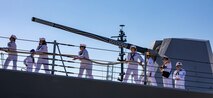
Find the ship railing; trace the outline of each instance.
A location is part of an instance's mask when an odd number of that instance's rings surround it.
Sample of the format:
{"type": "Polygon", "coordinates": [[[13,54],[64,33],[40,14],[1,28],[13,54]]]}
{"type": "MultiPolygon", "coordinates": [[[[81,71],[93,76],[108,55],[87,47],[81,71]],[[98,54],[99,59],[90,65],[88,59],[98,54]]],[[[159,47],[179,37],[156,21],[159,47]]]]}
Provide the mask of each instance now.
{"type": "MultiPolygon", "coordinates": [[[[52,46],[51,52],[45,53],[50,57],[48,58],[49,64],[49,69],[47,69],[41,68],[40,74],[41,73],[45,74],[45,71],[50,71],[52,76],[53,75],[59,75],[73,77],[78,77],[80,66],[80,61],[73,60],[73,58],[77,55],[66,54],[62,53],[60,49],[60,46],[72,48],[78,48],[79,46],[80,45],[75,45],[62,43],[58,43],[55,39],[53,42],[47,42],[48,46],[52,46]]],[[[95,79],[119,82],[118,79],[120,72],[120,63],[126,63],[124,62],[114,61],[102,60],[94,59],[90,59],[93,63],[93,68],[87,70],[92,70],[92,74],[94,78],[95,79]]],[[[208,72],[199,72],[195,70],[187,70],[187,73],[193,73],[196,75],[190,75],[186,74],[187,79],[184,81],[188,83],[184,85],[187,88],[199,88],[199,89],[212,91],[213,89],[213,79],[212,73],[208,72]],[[198,83],[201,85],[190,85],[190,83],[198,83]],[[189,79],[192,78],[199,78],[199,80],[195,80],[189,79]],[[202,74],[202,76],[198,76],[195,74],[202,74]]],[[[26,67],[23,60],[30,54],[29,50],[25,49],[18,49],[14,52],[18,52],[17,69],[19,71],[26,71],[26,67]]],[[[140,85],[144,85],[142,79],[144,76],[144,69],[141,65],[140,67],[139,65],[138,74],[130,75],[130,79],[128,79],[128,83],[135,83],[134,78],[135,75],[139,77],[139,79],[135,81],[141,82],[140,83],[140,85]]],[[[2,48],[0,52],[1,68],[3,68],[5,60],[8,55],[7,51],[3,50],[2,48]]],[[[109,49],[105,49],[94,47],[86,47],[89,49],[95,50],[100,52],[105,51],[110,52],[119,53],[120,51],[109,49]]],[[[169,58],[172,60],[180,60],[184,61],[202,63],[209,64],[213,65],[213,63],[189,60],[187,60],[179,58],[169,58]]],[[[34,40],[22,39],[17,39],[17,41],[27,42],[34,43],[38,44],[38,41],[34,40]]],[[[156,74],[160,72],[159,71],[155,71],[159,69],[159,66],[153,66],[157,69],[152,72],[156,74]]],[[[9,70],[12,70],[13,66],[12,61],[8,67],[9,70]]],[[[162,77],[160,76],[150,76],[155,78],[156,79],[162,79],[162,77]]],[[[9,39],[8,37],[4,37],[0,36],[0,39],[9,39]]],[[[155,82],[159,85],[163,85],[163,82],[155,82]]],[[[32,66],[33,73],[36,67],[36,66],[32,66]]],[[[39,56],[35,56],[35,62],[37,61],[38,57],[39,56]]],[[[85,75],[87,74],[82,74],[86,77],[84,78],[90,78],[85,75]]],[[[124,70],[128,69],[125,65],[124,70]]],[[[147,85],[151,85],[148,81],[147,85]]],[[[174,67],[172,70],[175,71],[174,67]]],[[[124,52],[127,53],[129,52],[124,52]]],[[[134,70],[136,69],[131,69],[134,70]]],[[[175,84],[170,84],[173,85],[175,84]]]]}

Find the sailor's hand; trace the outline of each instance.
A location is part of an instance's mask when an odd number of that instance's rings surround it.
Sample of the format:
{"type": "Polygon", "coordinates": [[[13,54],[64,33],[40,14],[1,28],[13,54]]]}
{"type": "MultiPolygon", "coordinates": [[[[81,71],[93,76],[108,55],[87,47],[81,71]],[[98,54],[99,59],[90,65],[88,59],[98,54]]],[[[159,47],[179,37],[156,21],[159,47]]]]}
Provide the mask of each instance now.
{"type": "Polygon", "coordinates": [[[180,78],[175,78],[175,80],[180,80],[180,78]]]}
{"type": "Polygon", "coordinates": [[[79,59],[78,58],[78,57],[74,57],[73,60],[79,59]]]}
{"type": "Polygon", "coordinates": [[[162,67],[159,68],[161,73],[162,71],[163,73],[163,68],[162,67]]]}
{"type": "Polygon", "coordinates": [[[6,52],[9,52],[9,49],[7,48],[2,49],[6,52]]]}

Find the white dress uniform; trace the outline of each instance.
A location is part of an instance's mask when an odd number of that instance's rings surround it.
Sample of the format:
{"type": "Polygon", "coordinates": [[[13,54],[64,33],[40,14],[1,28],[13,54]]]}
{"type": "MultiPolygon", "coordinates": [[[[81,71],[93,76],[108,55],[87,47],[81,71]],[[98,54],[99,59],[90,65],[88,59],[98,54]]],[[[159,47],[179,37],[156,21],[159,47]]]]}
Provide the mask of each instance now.
{"type": "Polygon", "coordinates": [[[127,82],[130,74],[133,72],[133,75],[135,83],[138,84],[140,83],[140,80],[138,78],[138,61],[139,59],[142,63],[143,61],[143,59],[139,53],[135,52],[133,53],[129,53],[127,57],[127,61],[129,61],[131,62],[128,62],[128,66],[127,70],[125,74],[124,81],[122,82],[127,82]]]}
{"type": "Polygon", "coordinates": [[[172,76],[171,72],[172,70],[172,66],[171,61],[170,63],[166,63],[163,68],[163,71],[170,73],[168,78],[164,76],[163,77],[163,85],[164,87],[173,88],[172,80],[172,76]]]}
{"type": "Polygon", "coordinates": [[[175,81],[175,86],[174,84],[175,88],[181,89],[185,89],[185,79],[186,71],[183,69],[178,70],[180,71],[176,70],[175,71],[173,74],[173,78],[175,81]],[[180,80],[177,80],[178,77],[180,80]]]}
{"type": "Polygon", "coordinates": [[[33,66],[35,64],[34,57],[32,56],[28,56],[26,57],[28,58],[24,59],[24,63],[27,67],[26,71],[31,72],[32,72],[33,66]]]}
{"type": "MultiPolygon", "coordinates": [[[[15,52],[8,52],[8,56],[4,64],[4,67],[2,68],[7,69],[8,65],[9,65],[10,61],[13,61],[13,70],[17,70],[17,58],[18,60],[17,53],[15,52]]],[[[8,43],[8,47],[9,51],[16,51],[17,47],[15,42],[13,41],[8,43]]]]}
{"type": "MultiPolygon", "coordinates": [[[[155,70],[154,61],[151,57],[147,59],[147,72],[146,72],[148,84],[152,86],[157,86],[156,80],[155,77],[155,70]]],[[[144,84],[144,80],[145,80],[143,76],[142,80],[142,84],[144,84]]]]}
{"type": "Polygon", "coordinates": [[[87,50],[85,49],[81,51],[79,51],[79,54],[77,58],[81,61],[80,65],[80,69],[79,72],[78,77],[82,77],[84,70],[86,70],[86,77],[88,77],[92,79],[93,79],[92,70],[92,62],[88,60],[85,59],[89,59],[89,55],[87,50]]]}
{"type": "MultiPolygon", "coordinates": [[[[46,74],[50,74],[49,68],[48,55],[44,54],[40,54],[37,61],[36,65],[35,72],[38,73],[40,69],[42,64],[43,64],[45,71],[46,74]]],[[[47,53],[48,52],[48,48],[47,45],[39,45],[36,51],[36,53],[45,52],[47,53]]]]}

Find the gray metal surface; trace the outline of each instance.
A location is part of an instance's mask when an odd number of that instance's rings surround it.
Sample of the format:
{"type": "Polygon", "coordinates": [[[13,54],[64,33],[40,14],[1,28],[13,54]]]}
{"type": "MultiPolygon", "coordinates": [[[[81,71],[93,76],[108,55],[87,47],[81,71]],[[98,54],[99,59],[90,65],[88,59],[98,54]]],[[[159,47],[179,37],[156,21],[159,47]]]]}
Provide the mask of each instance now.
{"type": "Polygon", "coordinates": [[[41,74],[22,72],[16,71],[12,71],[4,70],[0,69],[0,88],[1,86],[0,93],[0,98],[212,98],[213,94],[208,93],[204,93],[192,92],[180,90],[161,88],[157,87],[153,87],[138,85],[115,82],[98,80],[96,80],[82,79],[78,78],[62,76],[56,76],[41,74]]]}
{"type": "MultiPolygon", "coordinates": [[[[212,63],[213,63],[211,46],[210,45],[209,41],[205,40],[185,39],[173,38],[163,39],[161,46],[160,47],[159,54],[161,55],[165,55],[171,58],[173,69],[173,73],[174,71],[176,62],[179,61],[183,62],[184,68],[187,72],[186,81],[186,88],[187,90],[200,91],[206,91],[213,90],[213,67],[212,63]]],[[[160,67],[162,64],[162,63],[160,59],[157,59],[157,63],[160,67]]],[[[162,77],[158,69],[157,72],[156,77],[162,77]]],[[[161,78],[157,78],[157,82],[160,83],[162,83],[162,79],[161,78]]],[[[159,44],[159,41],[157,41],[156,45],[153,46],[155,46],[159,44]]],[[[162,86],[162,84],[158,84],[161,86],[162,86]]]]}

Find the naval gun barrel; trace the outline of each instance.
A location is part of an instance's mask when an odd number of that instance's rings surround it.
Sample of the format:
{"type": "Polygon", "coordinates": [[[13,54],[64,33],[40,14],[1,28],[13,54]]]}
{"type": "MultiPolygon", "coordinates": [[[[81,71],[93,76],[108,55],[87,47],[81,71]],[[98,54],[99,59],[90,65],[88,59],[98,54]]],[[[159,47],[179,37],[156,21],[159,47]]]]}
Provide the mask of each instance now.
{"type": "MultiPolygon", "coordinates": [[[[133,46],[133,44],[121,42],[116,40],[101,36],[88,32],[80,30],[70,27],[59,24],[45,20],[34,17],[32,17],[32,21],[35,22],[49,26],[60,29],[73,33],[87,37],[98,40],[104,42],[108,43],[121,47],[128,49],[129,49],[132,44],[133,46]]],[[[143,54],[148,51],[154,54],[156,54],[156,51],[155,51],[151,49],[146,48],[135,45],[137,49],[137,51],[143,54]]]]}

